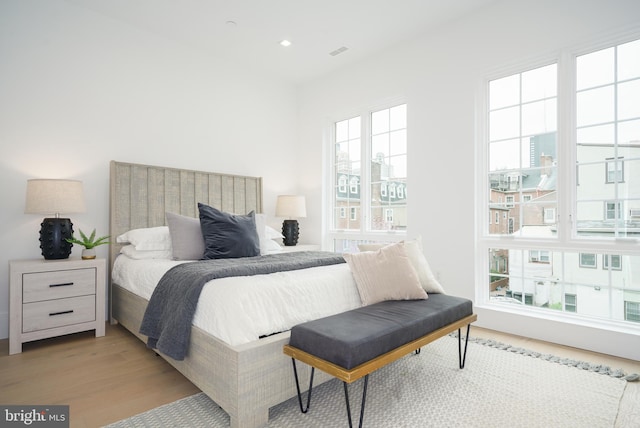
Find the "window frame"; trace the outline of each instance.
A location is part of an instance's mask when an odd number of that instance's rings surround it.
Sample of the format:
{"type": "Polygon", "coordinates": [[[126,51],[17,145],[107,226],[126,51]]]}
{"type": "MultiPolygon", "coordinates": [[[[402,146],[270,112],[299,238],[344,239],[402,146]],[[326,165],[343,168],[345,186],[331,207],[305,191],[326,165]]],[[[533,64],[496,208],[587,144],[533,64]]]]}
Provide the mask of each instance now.
{"type": "Polygon", "coordinates": [[[605,270],[609,270],[609,260],[611,260],[612,261],[610,270],[621,271],[622,269],[622,256],[618,254],[602,254],[602,269],[605,270]],[[614,258],[617,258],[618,261],[617,264],[613,263],[614,258]]]}
{"type": "Polygon", "coordinates": [[[640,322],[640,302],[629,301],[625,300],[624,303],[624,317],[625,321],[640,322]],[[635,307],[633,309],[629,309],[630,305],[635,307]],[[632,317],[628,316],[633,311],[632,317]]]}
{"type": "Polygon", "coordinates": [[[608,158],[605,158],[605,184],[625,183],[624,164],[624,157],[612,157],[608,158]],[[613,179],[610,177],[613,172],[614,176],[613,179]],[[614,167],[610,168],[612,164],[614,167]]]}
{"type": "MultiPolygon", "coordinates": [[[[405,150],[403,154],[408,160],[409,152],[409,135],[407,131],[410,127],[410,106],[405,97],[396,97],[381,101],[360,109],[343,112],[328,119],[327,124],[328,131],[326,141],[327,147],[327,167],[329,180],[327,180],[326,209],[328,221],[324,222],[324,245],[337,251],[348,251],[347,247],[337,247],[336,242],[341,241],[360,242],[397,242],[406,238],[406,230],[372,230],[371,225],[372,197],[371,164],[373,157],[371,152],[372,130],[372,114],[384,110],[404,105],[406,109],[406,124],[404,129],[407,133],[405,150]],[[335,205],[336,174],[334,174],[336,141],[335,129],[336,123],[356,117],[360,117],[360,187],[360,202],[357,208],[356,220],[352,219],[353,210],[349,213],[350,221],[359,221],[359,229],[342,229],[335,227],[334,223],[336,204],[335,205]]],[[[389,199],[397,196],[396,189],[391,187],[397,184],[390,180],[383,180],[379,183],[381,196],[389,199]]],[[[409,181],[408,161],[407,163],[407,177],[401,192],[404,202],[404,207],[408,208],[409,202],[406,185],[409,181]]],[[[397,208],[393,206],[382,206],[382,215],[385,208],[397,208]]],[[[391,157],[399,155],[395,152],[391,157]]]]}
{"type": "MultiPolygon", "coordinates": [[[[488,286],[490,256],[494,251],[513,250],[548,249],[554,254],[559,253],[565,264],[567,255],[582,253],[600,254],[613,252],[622,255],[638,255],[639,237],[626,235],[618,236],[618,229],[609,236],[579,234],[577,218],[578,210],[579,170],[577,166],[576,83],[576,61],[579,56],[620,45],[640,39],[640,30],[636,29],[585,42],[581,45],[562,49],[488,71],[478,85],[476,131],[477,138],[476,153],[476,241],[475,245],[479,258],[476,264],[476,304],[481,307],[502,312],[516,313],[546,319],[558,319],[564,322],[580,323],[578,314],[565,314],[552,311],[526,308],[522,304],[515,308],[491,301],[490,291],[488,286]],[[491,171],[489,164],[489,82],[554,63],[558,63],[557,120],[557,157],[556,162],[557,172],[556,222],[553,236],[517,236],[517,231],[508,235],[492,235],[490,228],[491,221],[490,184],[489,178],[491,171]]],[[[625,199],[619,198],[616,193],[616,202],[621,203],[619,216],[625,216],[625,199]]],[[[618,318],[603,319],[604,325],[618,325],[618,318]]],[[[529,200],[521,199],[520,206],[536,203],[535,198],[529,200]]],[[[617,164],[622,169],[622,178],[628,180],[623,164],[617,164]]],[[[614,311],[621,312],[619,308],[610,310],[611,315],[614,311]]],[[[624,328],[628,327],[627,323],[619,325],[624,328]]],[[[516,224],[523,225],[521,218],[516,224]]],[[[617,117],[613,123],[619,123],[617,117]]],[[[619,160],[623,156],[615,155],[619,160]]],[[[522,274],[519,270],[515,275],[522,274]]]]}
{"type": "Polygon", "coordinates": [[[569,293],[565,293],[564,296],[564,308],[563,308],[565,312],[577,313],[577,294],[569,293]],[[572,302],[568,302],[568,297],[572,297],[573,301],[572,302]],[[571,306],[572,310],[567,309],[571,306]]]}
{"type": "Polygon", "coordinates": [[[597,259],[597,254],[595,253],[580,252],[579,255],[579,263],[578,263],[580,268],[597,269],[597,264],[598,266],[597,259]],[[584,258],[582,258],[587,256],[592,257],[593,259],[593,263],[586,263],[584,258]]]}
{"type": "Polygon", "coordinates": [[[528,259],[529,263],[540,263],[549,264],[551,261],[550,255],[550,251],[541,249],[534,249],[528,251],[528,259]],[[535,257],[534,255],[535,252],[535,257]]]}

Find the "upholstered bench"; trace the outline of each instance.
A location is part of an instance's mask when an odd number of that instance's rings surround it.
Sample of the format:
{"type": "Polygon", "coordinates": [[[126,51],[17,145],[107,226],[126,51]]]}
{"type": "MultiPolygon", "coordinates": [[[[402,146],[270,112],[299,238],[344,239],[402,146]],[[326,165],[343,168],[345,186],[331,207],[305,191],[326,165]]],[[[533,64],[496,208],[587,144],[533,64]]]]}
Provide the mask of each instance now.
{"type": "Polygon", "coordinates": [[[289,344],[284,346],[283,352],[292,358],[300,408],[304,414],[308,411],[311,398],[314,370],[317,368],[343,381],[349,426],[352,426],[352,422],[347,385],[363,377],[365,378],[360,416],[360,426],[362,426],[369,374],[411,352],[419,353],[421,347],[458,329],[459,368],[464,368],[467,340],[462,353],[460,329],[467,326],[467,339],[470,326],[478,317],[473,313],[472,302],[467,299],[441,294],[430,294],[427,300],[394,300],[380,302],[335,315],[297,325],[292,328],[289,344]],[[296,359],[312,366],[306,408],[303,407],[296,366],[296,359]]]}

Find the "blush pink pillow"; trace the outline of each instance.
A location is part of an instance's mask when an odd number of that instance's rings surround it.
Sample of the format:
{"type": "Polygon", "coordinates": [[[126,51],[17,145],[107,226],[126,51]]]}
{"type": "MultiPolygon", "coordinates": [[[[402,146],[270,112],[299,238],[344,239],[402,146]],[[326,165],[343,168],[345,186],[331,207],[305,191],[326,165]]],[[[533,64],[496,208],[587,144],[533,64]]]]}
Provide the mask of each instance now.
{"type": "Polygon", "coordinates": [[[363,306],[387,300],[409,300],[428,299],[427,294],[421,285],[419,278],[407,254],[404,241],[396,244],[388,245],[375,251],[349,254],[343,254],[350,268],[360,295],[363,306]]]}

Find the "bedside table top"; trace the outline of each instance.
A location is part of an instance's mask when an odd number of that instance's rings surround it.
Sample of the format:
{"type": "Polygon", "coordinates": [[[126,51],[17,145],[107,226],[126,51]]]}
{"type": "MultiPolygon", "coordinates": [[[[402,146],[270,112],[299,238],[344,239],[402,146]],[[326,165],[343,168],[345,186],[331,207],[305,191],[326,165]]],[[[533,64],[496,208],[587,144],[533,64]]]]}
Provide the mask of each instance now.
{"type": "Polygon", "coordinates": [[[320,245],[316,244],[298,244],[294,246],[285,246],[281,245],[282,251],[286,252],[305,251],[320,251],[321,247],[320,245]]]}
{"type": "Polygon", "coordinates": [[[80,258],[73,258],[54,260],[47,260],[43,258],[38,259],[24,259],[10,260],[9,262],[10,268],[23,270],[27,269],[31,271],[61,270],[68,269],[73,269],[87,267],[106,266],[106,258],[99,258],[88,260],[84,260],[80,258]]]}

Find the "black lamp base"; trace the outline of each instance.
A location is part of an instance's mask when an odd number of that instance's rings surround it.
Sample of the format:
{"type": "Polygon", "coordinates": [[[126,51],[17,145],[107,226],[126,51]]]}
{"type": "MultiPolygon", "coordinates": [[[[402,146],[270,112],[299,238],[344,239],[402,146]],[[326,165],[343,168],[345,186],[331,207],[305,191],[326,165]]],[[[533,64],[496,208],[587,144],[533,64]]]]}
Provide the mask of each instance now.
{"type": "Polygon", "coordinates": [[[283,242],[285,246],[294,246],[297,244],[299,235],[299,226],[298,221],[294,219],[295,220],[284,220],[283,224],[282,231],[284,237],[283,242]]]}
{"type": "Polygon", "coordinates": [[[73,225],[69,218],[45,218],[41,224],[40,237],[40,247],[42,251],[42,255],[47,260],[52,260],[65,259],[69,257],[73,245],[65,240],[73,236],[73,225]]]}

